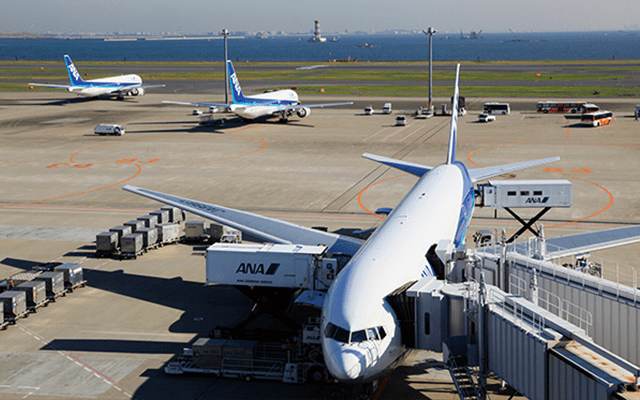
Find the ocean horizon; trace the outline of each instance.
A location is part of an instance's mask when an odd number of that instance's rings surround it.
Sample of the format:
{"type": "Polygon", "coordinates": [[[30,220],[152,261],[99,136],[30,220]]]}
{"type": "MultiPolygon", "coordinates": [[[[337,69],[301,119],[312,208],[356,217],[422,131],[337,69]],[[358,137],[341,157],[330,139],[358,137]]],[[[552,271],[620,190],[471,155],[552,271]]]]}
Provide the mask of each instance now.
{"type": "MultiPolygon", "coordinates": [[[[433,61],[556,61],[595,60],[640,60],[640,32],[628,31],[611,32],[513,33],[484,33],[477,39],[455,34],[436,34],[433,38],[433,61]]],[[[327,42],[321,43],[309,42],[310,36],[274,36],[260,39],[255,37],[233,38],[228,39],[228,58],[235,61],[270,62],[324,62],[332,60],[349,60],[363,62],[428,61],[428,37],[424,35],[408,35],[369,35],[327,36],[327,42]]],[[[20,39],[8,38],[0,39],[0,60],[51,61],[62,61],[62,54],[68,54],[76,61],[185,61],[206,62],[223,61],[223,39],[213,37],[209,39],[150,40],[58,39],[20,39]]]]}

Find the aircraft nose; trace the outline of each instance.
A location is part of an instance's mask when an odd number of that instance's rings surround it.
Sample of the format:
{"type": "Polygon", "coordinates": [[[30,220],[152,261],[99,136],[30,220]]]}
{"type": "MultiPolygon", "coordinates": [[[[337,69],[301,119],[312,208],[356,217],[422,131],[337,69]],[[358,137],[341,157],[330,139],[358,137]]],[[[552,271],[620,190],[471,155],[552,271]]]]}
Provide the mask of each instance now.
{"type": "Polygon", "coordinates": [[[363,377],[365,372],[365,359],[364,355],[352,349],[346,349],[342,350],[337,350],[333,352],[332,356],[335,366],[334,371],[331,371],[336,379],[343,381],[350,381],[357,380],[363,377]]]}

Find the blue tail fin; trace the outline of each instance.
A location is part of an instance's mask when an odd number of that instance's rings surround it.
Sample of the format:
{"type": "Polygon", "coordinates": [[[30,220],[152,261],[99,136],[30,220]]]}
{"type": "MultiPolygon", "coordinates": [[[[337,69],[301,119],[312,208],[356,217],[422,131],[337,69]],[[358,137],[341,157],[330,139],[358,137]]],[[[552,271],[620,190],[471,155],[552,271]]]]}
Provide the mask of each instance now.
{"type": "Polygon", "coordinates": [[[227,60],[228,75],[229,77],[233,103],[235,104],[242,103],[246,102],[245,96],[244,96],[238,79],[231,61],[227,60]]]}
{"type": "Polygon", "coordinates": [[[79,72],[78,72],[69,56],[65,54],[64,56],[64,60],[67,68],[70,80],[72,86],[77,86],[85,84],[85,83],[82,79],[79,72]]]}
{"type": "Polygon", "coordinates": [[[451,164],[455,162],[456,157],[457,131],[458,109],[459,85],[459,79],[460,63],[457,67],[452,109],[452,114],[450,126],[450,134],[449,139],[447,159],[446,163],[451,164]]]}

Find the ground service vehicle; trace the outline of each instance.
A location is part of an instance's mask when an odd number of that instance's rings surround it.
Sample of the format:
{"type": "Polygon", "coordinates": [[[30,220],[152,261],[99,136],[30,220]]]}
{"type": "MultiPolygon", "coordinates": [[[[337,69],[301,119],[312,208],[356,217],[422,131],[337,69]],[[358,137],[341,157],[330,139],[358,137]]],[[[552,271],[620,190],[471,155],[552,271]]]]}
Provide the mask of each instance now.
{"type": "Polygon", "coordinates": [[[114,124],[101,124],[97,126],[96,126],[94,130],[94,133],[100,135],[117,135],[121,136],[125,133],[125,129],[120,125],[114,124]]]}
{"type": "Polygon", "coordinates": [[[373,108],[370,106],[366,107],[365,106],[364,113],[366,115],[372,115],[374,112],[373,108]]]}
{"type": "Polygon", "coordinates": [[[385,103],[382,110],[383,114],[391,114],[392,110],[392,104],[390,103],[385,103]]]}
{"type": "Polygon", "coordinates": [[[495,116],[489,115],[485,113],[478,115],[478,122],[492,122],[496,120],[495,116]]]}
{"type": "Polygon", "coordinates": [[[613,121],[613,113],[609,111],[598,111],[598,112],[582,114],[581,120],[581,124],[585,126],[591,126],[595,127],[605,125],[607,125],[613,121]]]}
{"type": "Polygon", "coordinates": [[[584,101],[572,102],[563,102],[547,101],[537,102],[537,112],[550,113],[582,113],[594,111],[598,111],[599,107],[593,104],[588,104],[584,101]]]}
{"type": "Polygon", "coordinates": [[[396,117],[396,121],[395,125],[398,126],[406,126],[407,123],[406,118],[404,115],[400,115],[396,117]]]}
{"type": "Polygon", "coordinates": [[[505,115],[510,113],[510,107],[509,103],[497,103],[493,102],[491,103],[485,103],[483,109],[483,113],[488,114],[501,114],[505,115]]]}

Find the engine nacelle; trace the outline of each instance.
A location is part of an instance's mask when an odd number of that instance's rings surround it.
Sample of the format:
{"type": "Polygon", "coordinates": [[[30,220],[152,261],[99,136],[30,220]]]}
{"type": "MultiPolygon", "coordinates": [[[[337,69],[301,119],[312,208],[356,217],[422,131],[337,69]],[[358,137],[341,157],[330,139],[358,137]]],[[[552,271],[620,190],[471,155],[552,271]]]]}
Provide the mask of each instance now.
{"type": "Polygon", "coordinates": [[[299,109],[298,109],[296,113],[297,113],[298,117],[303,118],[307,117],[310,113],[310,108],[304,107],[299,109]]]}
{"type": "Polygon", "coordinates": [[[142,96],[146,93],[145,92],[143,88],[135,88],[127,93],[130,95],[133,96],[142,96]]]}

